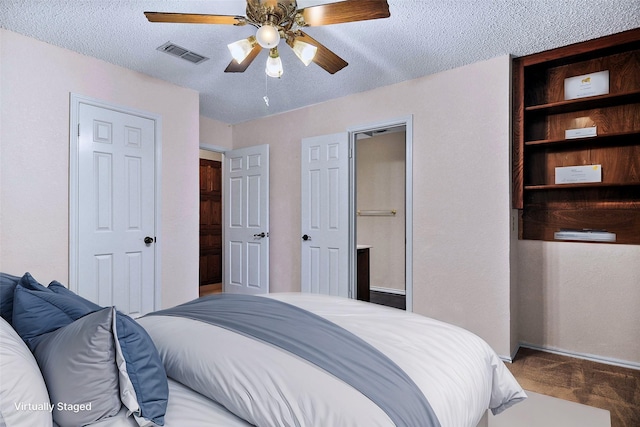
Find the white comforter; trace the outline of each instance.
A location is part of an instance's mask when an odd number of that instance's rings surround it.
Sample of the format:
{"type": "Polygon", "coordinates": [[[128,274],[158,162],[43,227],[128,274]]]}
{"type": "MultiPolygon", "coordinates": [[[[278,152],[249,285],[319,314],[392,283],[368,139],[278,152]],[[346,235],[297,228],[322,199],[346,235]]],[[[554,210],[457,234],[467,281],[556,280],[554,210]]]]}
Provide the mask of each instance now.
{"type": "MultiPolygon", "coordinates": [[[[371,426],[394,426],[388,416],[370,400],[348,385],[306,361],[275,347],[230,331],[194,320],[168,316],[149,316],[138,320],[154,340],[165,365],[168,376],[218,402],[240,417],[257,426],[371,426]]],[[[354,300],[311,294],[266,294],[265,296],[289,303],[317,314],[356,334],[386,355],[405,371],[424,393],[443,427],[475,427],[489,407],[496,414],[527,396],[492,349],[483,340],[466,330],[418,315],[354,300]]]]}
{"type": "MultiPolygon", "coordinates": [[[[251,425],[232,414],[223,407],[200,394],[169,378],[169,396],[164,427],[251,427],[251,425]]],[[[124,405],[120,412],[114,417],[106,418],[89,426],[91,427],[140,427],[131,415],[127,415],[127,409],[124,405]]]]}

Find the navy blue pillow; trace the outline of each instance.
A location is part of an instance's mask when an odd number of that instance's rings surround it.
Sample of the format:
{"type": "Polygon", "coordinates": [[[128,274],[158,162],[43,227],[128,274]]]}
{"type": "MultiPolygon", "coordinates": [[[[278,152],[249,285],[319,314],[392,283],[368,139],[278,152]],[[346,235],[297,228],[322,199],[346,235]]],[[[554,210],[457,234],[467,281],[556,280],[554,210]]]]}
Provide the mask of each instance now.
{"type": "Polygon", "coordinates": [[[76,294],[60,283],[54,280],[49,284],[47,289],[57,294],[65,296],[80,306],[84,306],[87,310],[96,311],[102,309],[102,307],[76,294]]]}
{"type": "Polygon", "coordinates": [[[58,294],[43,286],[44,290],[38,290],[28,289],[20,283],[15,287],[12,320],[13,327],[33,351],[31,340],[40,335],[56,330],[69,324],[81,317],[94,311],[78,303],[64,295],[58,294]]]}
{"type": "Polygon", "coordinates": [[[47,287],[41,284],[27,271],[19,280],[19,284],[28,289],[36,291],[47,291],[47,287]]]}
{"type": "Polygon", "coordinates": [[[12,324],[13,302],[15,288],[21,277],[11,275],[6,273],[0,273],[0,315],[10,324],[12,324]]]}
{"type": "MultiPolygon", "coordinates": [[[[74,293],[55,280],[47,287],[43,286],[27,273],[16,287],[14,295],[14,311],[13,316],[14,328],[31,348],[36,337],[65,326],[86,315],[101,309],[102,307],[74,293]]],[[[116,332],[119,345],[126,363],[127,374],[135,391],[140,413],[135,415],[164,426],[164,418],[168,397],[168,383],[165,370],[158,352],[147,332],[133,319],[122,313],[116,311],[116,332]]]]}
{"type": "Polygon", "coordinates": [[[164,425],[164,417],[166,410],[168,398],[168,383],[165,369],[159,354],[152,340],[144,328],[132,318],[116,311],[116,331],[119,344],[126,363],[127,373],[135,391],[140,411],[138,415],[159,425],[164,425]]]}

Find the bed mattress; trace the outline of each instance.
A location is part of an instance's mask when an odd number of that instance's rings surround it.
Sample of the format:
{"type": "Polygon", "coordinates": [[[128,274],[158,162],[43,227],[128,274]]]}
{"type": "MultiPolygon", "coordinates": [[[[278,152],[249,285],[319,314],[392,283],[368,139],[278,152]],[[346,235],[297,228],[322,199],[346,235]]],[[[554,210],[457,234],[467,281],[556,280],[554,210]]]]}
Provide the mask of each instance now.
{"type": "MultiPolygon", "coordinates": [[[[308,426],[329,425],[352,426],[395,426],[386,412],[348,384],[306,360],[263,341],[194,319],[160,314],[137,319],[154,341],[170,378],[211,399],[251,424],[259,426],[308,426]]],[[[265,295],[257,298],[271,298],[299,307],[330,321],[359,337],[384,354],[409,375],[427,399],[442,426],[476,426],[489,407],[496,414],[527,396],[492,349],[482,339],[463,329],[416,314],[349,299],[314,294],[292,293],[265,295]]]]}

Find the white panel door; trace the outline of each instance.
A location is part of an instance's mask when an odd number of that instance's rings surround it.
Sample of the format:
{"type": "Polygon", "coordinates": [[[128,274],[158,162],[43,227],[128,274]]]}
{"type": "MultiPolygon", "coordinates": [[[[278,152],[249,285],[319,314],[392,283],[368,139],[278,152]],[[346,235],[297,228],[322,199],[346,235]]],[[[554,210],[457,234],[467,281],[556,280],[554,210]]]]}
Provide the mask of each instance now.
{"type": "Polygon", "coordinates": [[[301,214],[302,218],[301,285],[302,292],[307,292],[350,297],[349,274],[349,209],[348,136],[346,132],[337,134],[303,139],[302,144],[301,164],[302,174],[301,179],[302,199],[301,214]]]}
{"type": "Polygon", "coordinates": [[[114,305],[122,312],[136,316],[155,310],[155,123],[151,119],[80,102],[78,109],[78,249],[77,253],[78,263],[76,291],[80,295],[102,306],[114,305]]]}
{"type": "Polygon", "coordinates": [[[269,145],[262,145],[224,152],[224,206],[226,213],[224,218],[225,224],[225,253],[224,292],[250,294],[269,293],[269,145]]]}

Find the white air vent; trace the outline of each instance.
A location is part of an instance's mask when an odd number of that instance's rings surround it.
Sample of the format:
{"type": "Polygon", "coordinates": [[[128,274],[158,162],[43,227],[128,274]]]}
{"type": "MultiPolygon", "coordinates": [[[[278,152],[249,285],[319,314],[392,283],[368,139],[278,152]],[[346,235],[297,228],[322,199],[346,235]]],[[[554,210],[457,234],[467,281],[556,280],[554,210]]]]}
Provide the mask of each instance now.
{"type": "Polygon", "coordinates": [[[179,46],[170,42],[168,42],[157,48],[157,50],[164,52],[173,56],[181,58],[191,63],[198,64],[205,61],[210,59],[206,57],[201,55],[179,46]]]}

